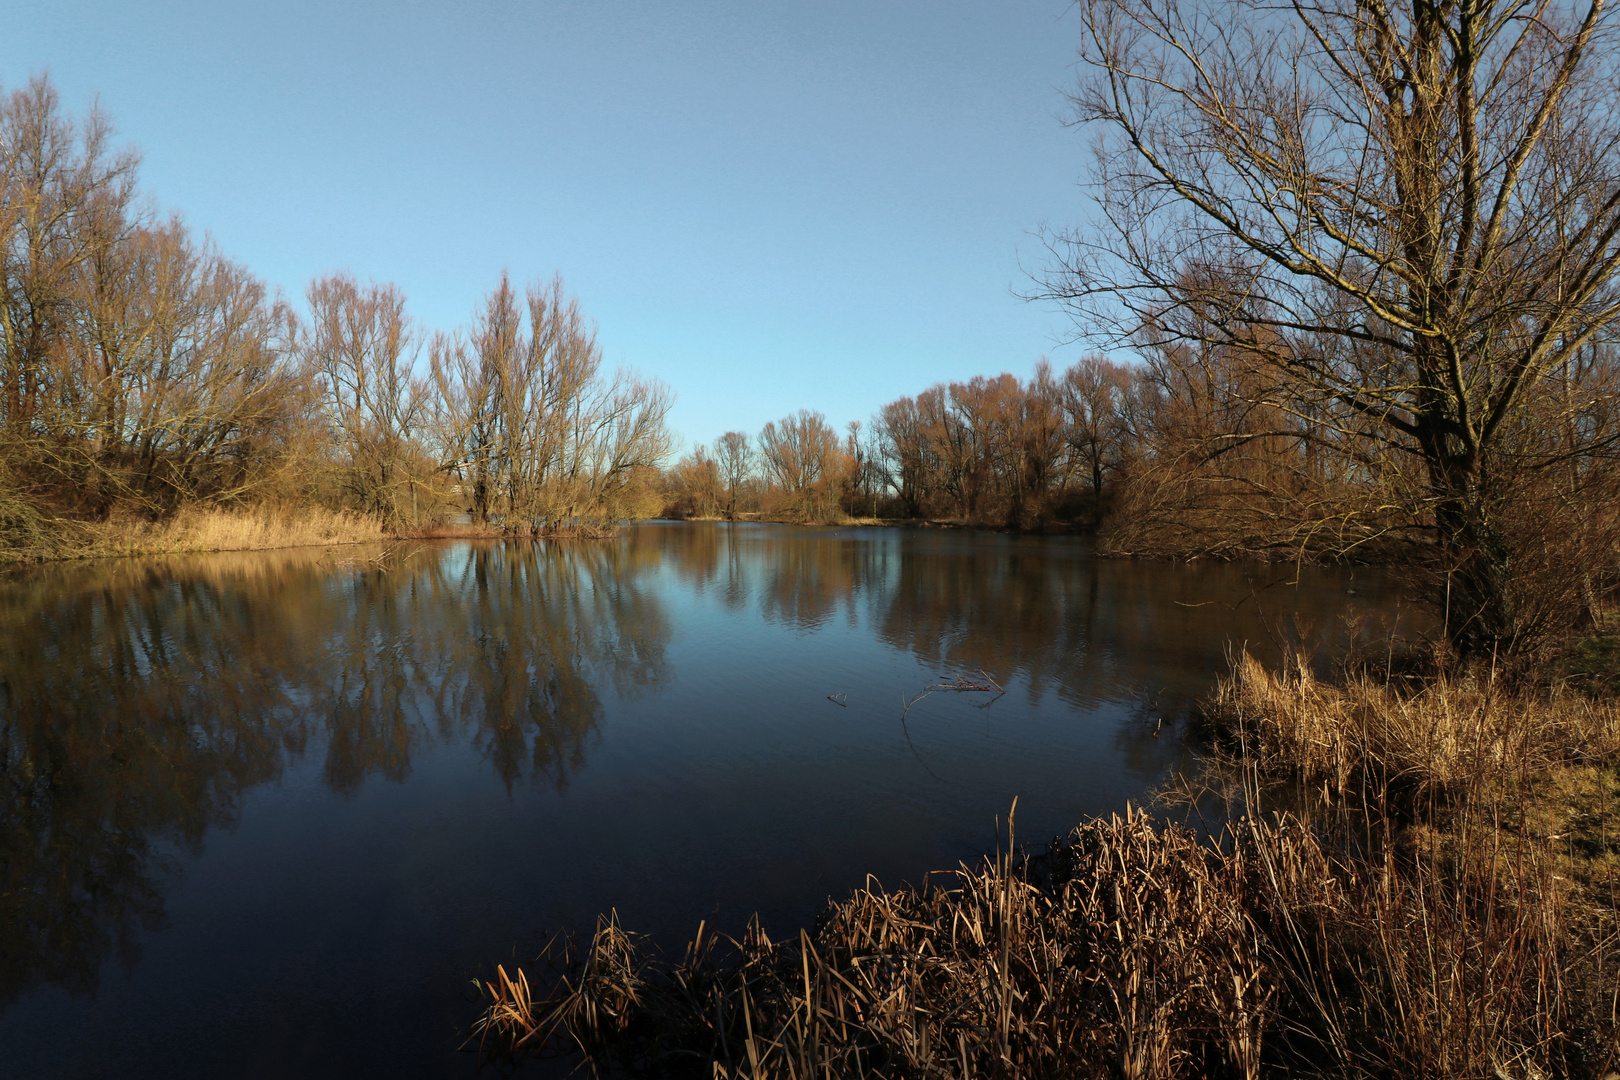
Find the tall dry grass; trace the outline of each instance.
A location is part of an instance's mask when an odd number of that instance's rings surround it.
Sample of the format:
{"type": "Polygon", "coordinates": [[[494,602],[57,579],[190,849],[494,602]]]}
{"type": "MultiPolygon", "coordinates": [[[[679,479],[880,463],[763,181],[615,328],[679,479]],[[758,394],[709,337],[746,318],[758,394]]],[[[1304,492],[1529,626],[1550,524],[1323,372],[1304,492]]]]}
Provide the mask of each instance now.
{"type": "Polygon", "coordinates": [[[1363,674],[1338,683],[1322,682],[1297,655],[1274,671],[1243,653],[1204,705],[1201,722],[1219,750],[1211,770],[1241,777],[1242,798],[1253,805],[1286,798],[1310,809],[1314,830],[1337,852],[1358,889],[1319,951],[1328,967],[1354,971],[1353,1011],[1365,1030],[1345,1046],[1359,1048],[1360,1075],[1471,1076],[1602,1076],[1615,1067],[1620,991],[1620,828],[1620,703],[1552,686],[1505,681],[1486,668],[1465,676],[1378,680],[1363,674]],[[1357,937],[1378,946],[1370,958],[1353,950],[1357,937]]]}
{"type": "Polygon", "coordinates": [[[584,951],[553,956],[552,977],[537,993],[527,973],[498,970],[476,1036],[486,1056],[579,1053],[594,1066],[637,1073],[747,1078],[874,1077],[1105,1077],[1138,1078],[1279,1076],[1521,1078],[1605,1075],[1613,1060],[1613,1011],[1604,1020],[1602,987],[1614,968],[1598,967],[1566,929],[1559,892],[1534,844],[1499,854],[1516,869],[1504,876],[1435,856],[1362,858],[1326,846],[1320,833],[1294,818],[1238,821],[1212,839],[1129,812],[1089,823],[1036,858],[999,857],[926,891],[865,889],[829,909],[812,932],[775,944],[755,922],[738,942],[699,931],[678,962],[668,962],[608,916],[584,951]]]}
{"type": "Polygon", "coordinates": [[[675,962],[607,917],[585,948],[551,951],[532,972],[498,970],[474,1036],[488,1057],[573,1053],[595,1067],[654,1074],[749,1078],[1261,1077],[1606,1078],[1620,1071],[1620,989],[1615,892],[1593,868],[1620,868],[1620,832],[1609,828],[1620,796],[1620,741],[1614,706],[1561,695],[1511,693],[1487,680],[1401,688],[1364,681],[1328,686],[1298,662],[1277,673],[1241,656],[1204,715],[1215,737],[1242,754],[1224,758],[1250,812],[1205,831],[1176,827],[1138,811],[1085,824],[1036,855],[1001,855],[914,889],[865,888],[828,908],[813,930],[774,944],[756,921],[738,941],[700,931],[675,962]],[[1320,793],[1308,814],[1260,812],[1278,781],[1320,793]],[[1573,777],[1589,802],[1573,817],[1546,795],[1573,777]]]}
{"type": "Polygon", "coordinates": [[[55,556],[68,558],[256,550],[380,542],[388,538],[379,520],[364,514],[315,506],[281,507],[268,505],[236,508],[193,506],[163,520],[117,519],[104,522],[62,522],[55,556]]]}
{"type": "Polygon", "coordinates": [[[1464,680],[1440,676],[1412,686],[1360,676],[1338,684],[1319,681],[1303,657],[1290,657],[1275,671],[1243,651],[1202,707],[1202,723],[1218,744],[1261,773],[1326,786],[1330,795],[1342,799],[1392,799],[1410,809],[1415,803],[1502,796],[1504,787],[1523,784],[1567,766],[1620,761],[1620,703],[1571,692],[1514,688],[1486,674],[1464,680]]]}

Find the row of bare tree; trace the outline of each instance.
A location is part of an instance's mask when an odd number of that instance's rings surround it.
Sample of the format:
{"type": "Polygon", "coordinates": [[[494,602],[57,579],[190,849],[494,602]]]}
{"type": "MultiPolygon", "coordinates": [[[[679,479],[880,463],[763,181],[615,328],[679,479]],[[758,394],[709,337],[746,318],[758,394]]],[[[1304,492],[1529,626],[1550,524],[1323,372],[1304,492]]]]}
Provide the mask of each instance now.
{"type": "Polygon", "coordinates": [[[800,520],[829,520],[845,514],[959,519],[982,524],[1027,526],[1096,506],[1108,478],[1120,472],[1135,450],[1145,391],[1135,369],[1093,356],[1056,376],[1044,360],[1026,383],[1009,374],[937,386],[884,406],[869,427],[855,421],[841,438],[820,413],[805,410],[765,425],[756,437],[729,431],[710,449],[700,445],[676,464],[666,482],[673,505],[699,516],[736,513],[739,506],[800,520]]]}
{"type": "Polygon", "coordinates": [[[886,477],[858,421],[849,424],[847,434],[841,438],[821,412],[803,409],[779,420],[768,422],[754,438],[741,431],[728,431],[710,448],[700,444],[677,462],[665,475],[665,512],[688,517],[736,517],[739,513],[758,514],[800,522],[824,522],[875,511],[878,498],[883,497],[886,477]]]}
{"type": "Polygon", "coordinates": [[[410,318],[400,289],[334,274],[309,285],[306,316],[175,218],[157,220],[137,196],[135,153],[112,151],[109,123],[98,111],[75,123],[42,76],[0,99],[0,489],[76,513],[167,512],[196,501],[319,500],[349,505],[397,523],[420,519],[449,505],[531,528],[595,525],[646,511],[670,441],[664,422],[672,397],[662,385],[622,373],[606,375],[594,329],[557,279],[519,294],[503,275],[467,328],[430,335],[410,318]]]}
{"type": "Polygon", "coordinates": [[[1137,399],[1131,369],[1096,356],[1082,360],[1057,377],[1043,359],[1026,383],[1009,374],[935,386],[884,406],[875,422],[876,448],[884,472],[906,513],[913,516],[951,515],[970,520],[1003,521],[1014,526],[1049,516],[1055,503],[1079,489],[1096,498],[1102,495],[1105,477],[1121,469],[1133,445],[1129,430],[1137,399]]]}

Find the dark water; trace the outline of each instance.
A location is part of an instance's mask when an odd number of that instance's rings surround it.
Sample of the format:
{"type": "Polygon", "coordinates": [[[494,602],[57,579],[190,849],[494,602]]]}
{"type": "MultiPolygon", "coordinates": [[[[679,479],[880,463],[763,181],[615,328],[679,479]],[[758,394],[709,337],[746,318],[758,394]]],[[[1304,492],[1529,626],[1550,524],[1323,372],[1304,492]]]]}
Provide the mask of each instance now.
{"type": "Polygon", "coordinates": [[[1350,606],[1391,616],[1398,607],[1376,575],[1308,571],[1292,586],[1293,570],[1100,562],[1073,540],[927,532],[648,524],[607,543],[444,544],[378,551],[307,551],[45,568],[0,580],[0,1077],[472,1076],[475,1060],[455,1047],[477,1008],[470,981],[501,961],[531,958],[549,929],[587,929],[604,909],[678,947],[700,919],[735,933],[756,909],[772,934],[790,933],[871,873],[892,885],[993,849],[996,821],[1017,795],[1020,838],[1037,841],[1137,799],[1189,760],[1173,729],[1154,731],[1213,681],[1233,640],[1267,654],[1283,630],[1336,640],[1350,606]],[[901,720],[902,702],[930,683],[985,670],[1006,694],[932,694],[901,720]]]}

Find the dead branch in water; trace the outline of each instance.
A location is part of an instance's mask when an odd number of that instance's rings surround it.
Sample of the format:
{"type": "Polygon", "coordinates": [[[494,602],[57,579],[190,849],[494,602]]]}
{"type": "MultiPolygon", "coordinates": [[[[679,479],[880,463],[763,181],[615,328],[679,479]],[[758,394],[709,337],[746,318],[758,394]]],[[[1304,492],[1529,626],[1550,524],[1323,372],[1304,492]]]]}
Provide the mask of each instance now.
{"type": "MultiPolygon", "coordinates": [[[[904,702],[902,721],[904,721],[911,708],[925,697],[938,692],[994,692],[998,698],[1005,693],[1001,685],[986,672],[980,669],[978,679],[972,679],[965,676],[958,676],[954,681],[937,683],[927,686],[915,696],[904,702]]],[[[993,698],[991,702],[983,703],[987,705],[997,699],[993,698]]]]}

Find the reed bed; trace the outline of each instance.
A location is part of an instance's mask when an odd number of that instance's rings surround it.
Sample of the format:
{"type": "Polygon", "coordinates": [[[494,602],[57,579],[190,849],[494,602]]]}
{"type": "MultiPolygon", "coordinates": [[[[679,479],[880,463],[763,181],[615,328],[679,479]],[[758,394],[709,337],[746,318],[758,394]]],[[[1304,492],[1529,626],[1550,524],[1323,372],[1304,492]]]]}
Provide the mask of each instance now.
{"type": "Polygon", "coordinates": [[[1420,807],[1501,797],[1505,788],[1539,779],[1565,768],[1620,761],[1620,702],[1558,689],[1512,687],[1486,673],[1465,679],[1441,676],[1412,685],[1360,676],[1339,684],[1319,681],[1303,657],[1289,657],[1280,669],[1270,669],[1244,651],[1234,659],[1231,672],[1202,706],[1201,724],[1214,743],[1258,773],[1325,786],[1330,797],[1417,814],[1420,807]]]}
{"type": "Polygon", "coordinates": [[[545,983],[536,991],[528,972],[498,969],[474,1037],[487,1058],[574,1054],[595,1073],[807,1080],[813,1077],[1258,1077],[1264,1075],[1521,1078],[1607,1075],[1614,1058],[1615,970],[1569,931],[1545,846],[1524,838],[1476,859],[1441,850],[1411,853],[1336,850],[1298,818],[1242,819],[1209,836],[1131,812],[1086,824],[1037,855],[998,856],[925,890],[867,888],[830,907],[811,932],[774,944],[756,921],[739,940],[718,938],[703,927],[674,963],[606,916],[585,948],[552,950],[545,983]]]}
{"type": "Polygon", "coordinates": [[[1506,688],[1489,676],[1404,685],[1361,679],[1327,685],[1298,659],[1272,671],[1243,654],[1205,705],[1201,730],[1215,748],[1200,788],[1231,784],[1215,826],[1182,827],[1140,810],[1088,823],[1034,852],[1007,851],[914,888],[868,887],[829,907],[812,931],[775,943],[756,922],[737,940],[700,930],[675,961],[606,916],[584,947],[561,943],[528,971],[497,969],[473,1040],[490,1059],[570,1054],[595,1073],[799,1080],[813,1078],[1236,1077],[1282,1076],[1620,1080],[1620,774],[1620,709],[1576,694],[1506,688]]]}
{"type": "Polygon", "coordinates": [[[56,545],[50,557],[71,558],[257,550],[381,542],[388,537],[378,519],[357,513],[314,506],[285,507],[263,506],[232,508],[193,506],[163,520],[117,519],[104,522],[64,521],[56,523],[56,545]]]}

